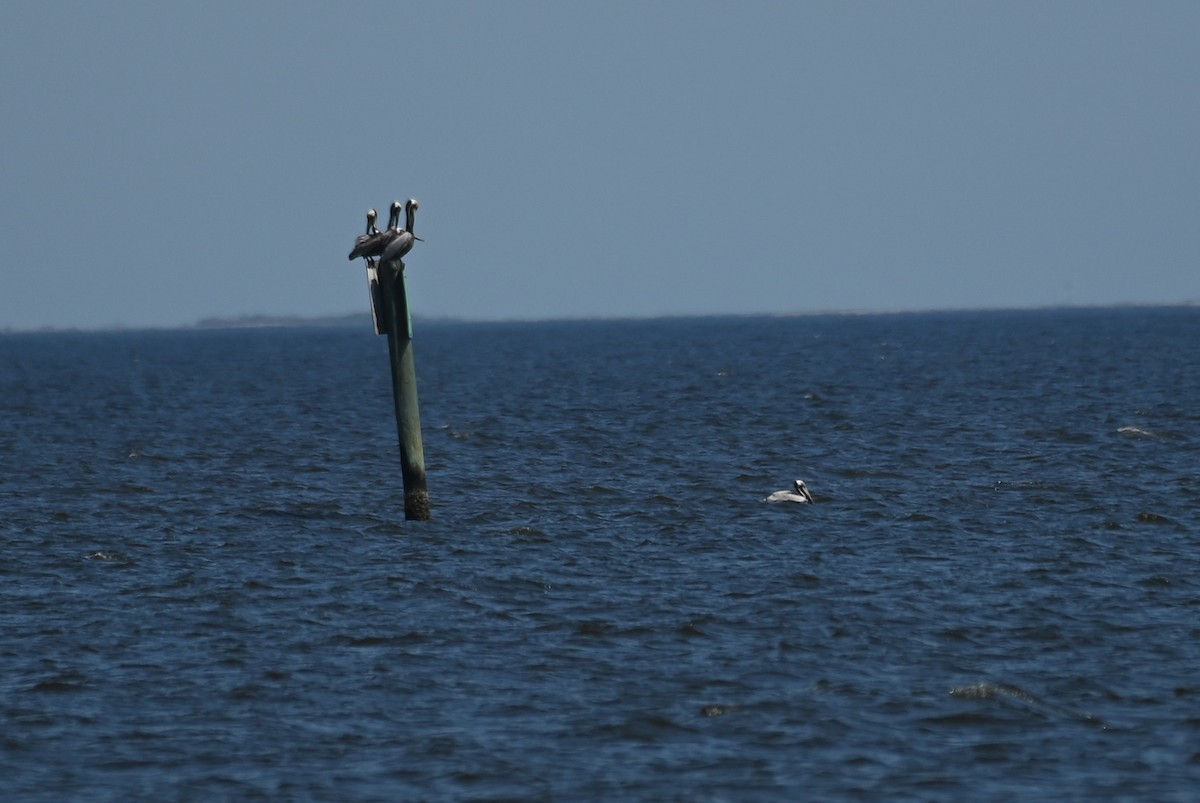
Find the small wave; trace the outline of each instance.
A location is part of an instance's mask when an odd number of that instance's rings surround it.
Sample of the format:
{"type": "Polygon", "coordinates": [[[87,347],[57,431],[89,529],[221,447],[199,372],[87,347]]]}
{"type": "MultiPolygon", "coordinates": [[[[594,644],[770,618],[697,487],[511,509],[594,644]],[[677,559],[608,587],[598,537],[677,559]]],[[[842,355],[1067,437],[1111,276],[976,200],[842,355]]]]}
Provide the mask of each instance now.
{"type": "Polygon", "coordinates": [[[985,683],[981,682],[965,686],[950,688],[949,695],[965,699],[990,699],[1008,697],[1029,702],[1038,702],[1032,695],[1019,687],[1003,684],[985,683]]]}
{"type": "Polygon", "coordinates": [[[1025,436],[1038,440],[1049,440],[1068,444],[1081,445],[1091,443],[1096,439],[1092,433],[1074,431],[1061,427],[1043,429],[1035,429],[1031,428],[1024,431],[1025,436]]]}
{"type": "Polygon", "coordinates": [[[332,639],[336,645],[356,648],[362,648],[396,646],[404,646],[426,642],[428,638],[426,633],[415,631],[386,635],[367,635],[359,636],[347,634],[339,634],[332,639]]]}
{"type": "Polygon", "coordinates": [[[901,479],[906,478],[904,474],[896,471],[867,468],[853,467],[836,469],[833,473],[841,477],[849,479],[870,478],[896,478],[901,479]]]}
{"type": "Polygon", "coordinates": [[[96,551],[85,556],[85,560],[118,563],[125,563],[129,561],[123,556],[117,553],[101,551],[96,551]]]}
{"type": "Polygon", "coordinates": [[[542,539],[548,538],[547,534],[538,528],[526,525],[519,525],[511,528],[505,531],[505,534],[512,535],[532,537],[542,539]]]}
{"type": "Polygon", "coordinates": [[[1155,433],[1132,426],[1123,426],[1118,429],[1116,433],[1123,435],[1135,437],[1142,437],[1153,438],[1158,437],[1155,433]]]}
{"type": "Polygon", "coordinates": [[[1000,480],[994,484],[993,489],[997,491],[1032,491],[1036,490],[1055,491],[1060,492],[1068,490],[1067,486],[1057,483],[1037,480],[1019,481],[1000,480]]]}
{"type": "Polygon", "coordinates": [[[1059,703],[1044,700],[1016,685],[1001,683],[982,682],[949,689],[949,695],[965,700],[993,700],[1047,716],[1070,719],[1101,728],[1106,728],[1105,724],[1094,716],[1059,703]]]}
{"type": "Polygon", "coordinates": [[[127,455],[127,459],[140,460],[149,460],[161,462],[169,461],[171,458],[163,455],[152,453],[148,453],[138,448],[131,448],[127,455]]]}
{"type": "Polygon", "coordinates": [[[82,684],[60,679],[54,679],[52,680],[42,681],[31,687],[30,691],[41,693],[56,693],[73,692],[86,690],[86,686],[82,684]]]}

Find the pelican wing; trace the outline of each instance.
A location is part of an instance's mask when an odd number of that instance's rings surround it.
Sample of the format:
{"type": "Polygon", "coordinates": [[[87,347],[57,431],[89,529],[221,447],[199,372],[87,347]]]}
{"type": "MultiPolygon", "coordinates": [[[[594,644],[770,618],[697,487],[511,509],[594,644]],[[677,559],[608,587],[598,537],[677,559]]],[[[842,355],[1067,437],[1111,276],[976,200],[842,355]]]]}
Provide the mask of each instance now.
{"type": "Polygon", "coordinates": [[[387,261],[400,259],[412,249],[414,241],[414,236],[411,232],[404,230],[399,230],[395,235],[385,246],[380,255],[381,261],[387,261]]]}
{"type": "Polygon", "coordinates": [[[387,244],[388,232],[360,235],[356,238],[354,246],[348,257],[351,261],[360,257],[376,257],[380,255],[387,244]]]}

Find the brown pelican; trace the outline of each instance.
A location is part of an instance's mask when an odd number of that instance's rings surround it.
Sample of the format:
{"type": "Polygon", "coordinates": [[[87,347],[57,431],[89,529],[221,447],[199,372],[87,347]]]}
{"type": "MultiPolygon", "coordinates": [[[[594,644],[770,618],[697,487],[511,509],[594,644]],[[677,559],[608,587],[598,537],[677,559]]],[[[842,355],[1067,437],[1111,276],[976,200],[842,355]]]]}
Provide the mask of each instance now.
{"type": "Polygon", "coordinates": [[[351,261],[359,257],[378,257],[397,232],[400,211],[402,207],[399,201],[394,201],[391,206],[388,227],[387,231],[379,232],[374,226],[374,209],[368,213],[368,229],[367,233],[356,238],[354,247],[348,256],[351,261]]]}
{"type": "Polygon", "coordinates": [[[764,502],[772,503],[781,502],[791,502],[811,504],[815,503],[804,481],[798,479],[794,481],[794,490],[785,490],[777,491],[764,498],[764,502]]]}
{"type": "Polygon", "coordinates": [[[406,228],[397,231],[386,244],[380,256],[381,260],[385,262],[400,259],[412,249],[414,241],[418,239],[413,232],[415,221],[415,214],[420,204],[414,199],[408,199],[406,206],[406,228]]]}
{"type": "MultiPolygon", "coordinates": [[[[373,237],[381,234],[375,224],[378,215],[374,208],[368,210],[367,215],[367,223],[365,233],[357,237],[355,241],[355,250],[359,249],[373,237]]],[[[369,265],[372,261],[368,256],[367,261],[369,265]]],[[[352,255],[351,259],[355,258],[352,255]]]]}

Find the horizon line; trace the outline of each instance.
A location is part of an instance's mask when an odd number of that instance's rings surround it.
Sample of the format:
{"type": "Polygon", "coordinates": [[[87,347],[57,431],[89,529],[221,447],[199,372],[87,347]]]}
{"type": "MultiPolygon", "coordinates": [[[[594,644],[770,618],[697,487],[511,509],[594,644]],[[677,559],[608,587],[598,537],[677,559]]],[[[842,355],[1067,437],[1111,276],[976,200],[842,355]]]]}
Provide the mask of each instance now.
{"type": "MultiPolygon", "coordinates": [[[[975,312],[990,313],[1066,310],[1141,309],[1171,309],[1200,307],[1200,301],[1188,300],[1180,302],[1128,302],[1097,304],[1054,304],[1019,306],[980,306],[909,308],[853,308],[782,312],[745,312],[669,313],[634,315],[588,315],[568,316],[473,318],[448,315],[413,315],[414,322],[469,325],[484,324],[677,320],[716,318],[765,318],[908,315],[975,312]]],[[[363,319],[370,321],[370,311],[335,314],[317,314],[313,315],[256,313],[232,316],[207,316],[192,322],[173,325],[132,325],[117,323],[93,327],[70,327],[46,326],[31,328],[0,327],[0,335],[18,334],[89,333],[276,328],[325,326],[332,328],[351,325],[363,319]]]]}

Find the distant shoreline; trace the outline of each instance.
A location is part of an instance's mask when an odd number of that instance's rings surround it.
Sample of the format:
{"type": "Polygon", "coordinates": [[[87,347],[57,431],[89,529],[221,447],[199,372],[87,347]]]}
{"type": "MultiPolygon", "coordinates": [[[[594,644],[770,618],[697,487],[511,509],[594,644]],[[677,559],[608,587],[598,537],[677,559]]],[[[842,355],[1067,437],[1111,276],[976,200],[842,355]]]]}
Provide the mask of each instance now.
{"type": "MultiPolygon", "coordinates": [[[[731,313],[710,313],[647,315],[579,316],[569,317],[471,319],[446,316],[413,316],[416,324],[507,324],[563,322],[637,321],[736,318],[773,318],[843,316],[867,317],[873,316],[940,314],[1005,313],[1055,311],[1182,309],[1200,308],[1200,302],[1187,301],[1176,303],[1141,303],[1086,305],[1055,305],[1020,307],[979,307],[877,310],[828,310],[791,312],[731,313]]],[[[0,335],[11,334],[168,331],[306,327],[321,328],[372,327],[370,313],[348,313],[340,315],[307,316],[297,315],[277,315],[209,316],[190,324],[170,326],[128,326],[119,324],[92,328],[43,327],[26,329],[0,328],[0,335]]]]}

